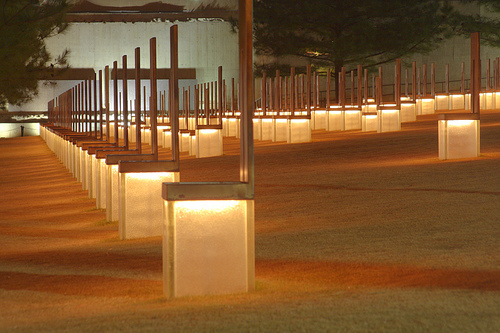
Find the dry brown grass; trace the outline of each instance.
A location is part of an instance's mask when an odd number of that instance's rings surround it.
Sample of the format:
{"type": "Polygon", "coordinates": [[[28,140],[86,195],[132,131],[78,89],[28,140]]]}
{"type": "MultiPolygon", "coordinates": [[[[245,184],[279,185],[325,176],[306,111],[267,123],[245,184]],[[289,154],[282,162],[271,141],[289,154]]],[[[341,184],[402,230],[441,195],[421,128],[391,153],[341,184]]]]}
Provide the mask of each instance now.
{"type": "MultiPolygon", "coordinates": [[[[94,203],[48,149],[39,137],[0,139],[0,332],[52,331],[57,332],[125,331],[220,332],[330,331],[342,332],[500,332],[500,253],[497,246],[500,233],[500,112],[483,112],[481,118],[481,158],[439,162],[437,155],[437,119],[436,115],[421,117],[416,123],[404,124],[401,132],[380,134],[372,133],[314,131],[312,143],[292,145],[256,141],[256,291],[246,294],[186,298],[167,300],[162,296],[161,237],[119,242],[116,223],[103,223],[106,213],[95,209],[94,203]]],[[[239,140],[226,137],[224,157],[197,159],[182,154],[181,181],[238,180],[239,140]]]]}

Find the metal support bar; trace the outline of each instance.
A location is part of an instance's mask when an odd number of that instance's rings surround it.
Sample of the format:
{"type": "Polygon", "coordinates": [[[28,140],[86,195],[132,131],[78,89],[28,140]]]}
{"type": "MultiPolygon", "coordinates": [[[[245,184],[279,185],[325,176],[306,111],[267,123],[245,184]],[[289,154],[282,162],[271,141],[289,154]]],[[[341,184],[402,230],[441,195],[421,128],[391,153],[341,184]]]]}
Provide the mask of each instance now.
{"type": "MultiPolygon", "coordinates": [[[[171,70],[170,75],[171,93],[170,95],[172,99],[170,104],[171,108],[170,112],[171,134],[172,160],[175,161],[179,161],[179,95],[178,72],[178,25],[173,25],[170,29],[170,57],[171,65],[170,63],[171,70]]],[[[159,153],[156,150],[156,155],[159,153]]],[[[156,66],[156,59],[155,64],[156,66]]]]}
{"type": "Polygon", "coordinates": [[[141,120],[141,88],[140,65],[140,49],[138,46],[135,50],[135,113],[136,135],[136,148],[139,154],[143,153],[142,152],[142,148],[141,127],[142,129],[141,120]]]}
{"type": "Polygon", "coordinates": [[[479,96],[481,87],[481,74],[480,51],[479,32],[471,33],[471,103],[471,109],[472,113],[480,113],[480,100],[479,96]]]}

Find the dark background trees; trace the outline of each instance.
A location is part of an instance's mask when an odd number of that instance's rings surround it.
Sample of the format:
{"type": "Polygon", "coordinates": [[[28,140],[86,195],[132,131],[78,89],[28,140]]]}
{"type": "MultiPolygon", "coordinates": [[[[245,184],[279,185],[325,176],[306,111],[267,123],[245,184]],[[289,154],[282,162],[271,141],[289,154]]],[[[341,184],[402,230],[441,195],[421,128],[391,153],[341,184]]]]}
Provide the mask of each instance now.
{"type": "Polygon", "coordinates": [[[45,48],[45,39],[63,31],[68,26],[64,21],[64,15],[70,6],[66,0],[48,0],[44,1],[30,0],[0,0],[0,106],[5,107],[6,103],[20,105],[32,99],[38,93],[38,81],[56,75],[58,71],[66,66],[66,52],[53,58],[45,48]]]}
{"type": "MultiPolygon", "coordinates": [[[[483,39],[491,45],[500,45],[499,39],[500,21],[494,17],[486,17],[465,11],[460,6],[479,2],[470,0],[458,1],[412,0],[311,0],[307,1],[295,0],[254,0],[254,19],[255,47],[257,54],[275,59],[281,59],[287,56],[298,57],[318,67],[333,67],[334,82],[338,82],[338,74],[344,65],[349,71],[360,64],[364,67],[372,67],[414,54],[424,54],[436,48],[443,41],[456,35],[467,35],[475,31],[481,31],[483,39]]],[[[271,72],[278,67],[283,69],[283,63],[270,62],[256,66],[257,75],[264,70],[271,72]]],[[[490,0],[480,2],[491,12],[500,9],[497,1],[490,0]]]]}

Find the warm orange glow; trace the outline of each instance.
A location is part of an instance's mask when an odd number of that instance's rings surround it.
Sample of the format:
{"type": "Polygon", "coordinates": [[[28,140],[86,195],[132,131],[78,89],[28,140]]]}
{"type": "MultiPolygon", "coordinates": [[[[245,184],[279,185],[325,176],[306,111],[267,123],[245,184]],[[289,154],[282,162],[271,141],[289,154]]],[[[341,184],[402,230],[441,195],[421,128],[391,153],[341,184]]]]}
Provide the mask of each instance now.
{"type": "Polygon", "coordinates": [[[443,160],[450,159],[476,157],[480,155],[480,131],[479,120],[463,119],[452,119],[448,120],[438,120],[438,131],[439,159],[443,160]]]}
{"type": "Polygon", "coordinates": [[[206,200],[202,201],[175,201],[175,214],[194,214],[192,213],[201,214],[209,214],[220,213],[225,210],[234,209],[238,206],[241,205],[242,201],[232,200],[206,200]]]}
{"type": "Polygon", "coordinates": [[[246,292],[253,289],[254,281],[254,264],[255,260],[253,235],[254,229],[253,200],[191,200],[187,201],[165,201],[164,206],[163,251],[164,264],[163,268],[164,286],[164,292],[169,298],[196,295],[223,294],[241,292],[246,292]]]}
{"type": "Polygon", "coordinates": [[[472,125],[475,121],[476,120],[447,120],[448,124],[448,128],[453,127],[461,127],[468,126],[472,125]]]}

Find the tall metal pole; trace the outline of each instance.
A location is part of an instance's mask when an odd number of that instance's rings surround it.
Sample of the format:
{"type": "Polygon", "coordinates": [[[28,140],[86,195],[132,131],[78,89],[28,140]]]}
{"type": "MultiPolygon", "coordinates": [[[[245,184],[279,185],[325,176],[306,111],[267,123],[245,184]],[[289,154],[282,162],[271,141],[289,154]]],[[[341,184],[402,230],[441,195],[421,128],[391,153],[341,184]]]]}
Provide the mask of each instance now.
{"type": "Polygon", "coordinates": [[[472,113],[480,113],[480,100],[479,96],[481,87],[481,72],[480,55],[479,32],[471,34],[471,102],[471,109],[472,113]]]}
{"type": "Polygon", "coordinates": [[[117,61],[113,61],[113,87],[114,92],[113,90],[114,97],[113,95],[114,103],[114,123],[115,121],[114,131],[115,143],[119,144],[119,131],[118,127],[119,123],[119,113],[118,102],[119,104],[118,95],[118,68],[117,61]]]}
{"type": "Polygon", "coordinates": [[[248,184],[253,197],[254,189],[254,156],[253,133],[253,122],[252,122],[254,107],[254,96],[252,46],[252,1],[248,0],[239,0],[239,49],[240,79],[240,97],[242,100],[241,118],[240,119],[241,132],[240,146],[241,150],[240,157],[240,181],[248,184]]]}
{"type": "MultiPolygon", "coordinates": [[[[219,124],[222,124],[223,112],[223,87],[222,70],[222,66],[219,66],[218,71],[218,96],[218,105],[217,105],[219,112],[218,116],[219,120],[219,124]]],[[[188,117],[189,111],[188,109],[186,117],[188,117]]]]}
{"type": "Polygon", "coordinates": [[[110,141],[110,135],[111,137],[110,128],[110,117],[109,88],[109,83],[110,79],[109,66],[105,66],[104,75],[104,81],[105,79],[104,86],[105,101],[106,119],[106,137],[107,141],[110,141]]]}
{"type": "Polygon", "coordinates": [[[362,65],[358,65],[357,68],[357,102],[356,100],[359,109],[363,108],[362,107],[362,77],[363,79],[362,70],[362,65]]]}
{"type": "Polygon", "coordinates": [[[135,113],[136,135],[136,149],[138,150],[138,154],[142,154],[141,128],[141,88],[140,65],[140,49],[138,46],[135,50],[135,113]]]}
{"type": "MultiPolygon", "coordinates": [[[[157,80],[156,45],[156,38],[151,38],[150,41],[150,90],[151,88],[150,97],[150,114],[151,136],[151,144],[152,152],[154,159],[158,159],[157,140],[157,80]]],[[[172,122],[172,111],[170,106],[170,118],[172,122]]],[[[172,137],[175,135],[172,129],[172,137]]],[[[171,94],[171,89],[169,89],[169,90],[171,94]]]]}
{"type": "MultiPolygon", "coordinates": [[[[93,84],[93,98],[94,128],[94,136],[97,140],[98,124],[98,118],[97,99],[97,80],[96,73],[97,72],[93,71],[93,80],[92,78],[93,84]]],[[[101,139],[101,132],[99,132],[99,139],[101,139]]]]}
{"type": "Polygon", "coordinates": [[[127,65],[127,57],[125,54],[122,58],[122,72],[123,78],[122,76],[123,106],[123,117],[124,135],[125,149],[129,149],[128,136],[128,88],[127,65]]]}
{"type": "MultiPolygon", "coordinates": [[[[100,135],[100,139],[102,140],[104,139],[103,126],[103,96],[102,89],[103,91],[102,78],[102,70],[99,70],[99,88],[98,86],[99,92],[99,119],[100,125],[99,129],[100,135]]],[[[108,130],[110,129],[108,128],[107,128],[108,130]]]]}
{"type": "Polygon", "coordinates": [[[396,61],[396,68],[395,97],[395,101],[398,109],[401,109],[401,60],[399,57],[396,61]]]}
{"type": "Polygon", "coordinates": [[[170,66],[171,70],[170,75],[170,80],[171,84],[170,87],[172,91],[170,95],[172,99],[170,104],[172,109],[170,113],[171,131],[172,160],[179,161],[180,154],[179,147],[179,93],[178,70],[178,25],[173,25],[170,29],[170,60],[171,62],[170,66]]]}

